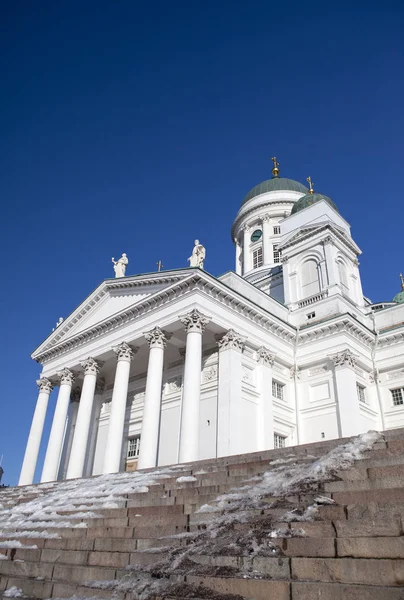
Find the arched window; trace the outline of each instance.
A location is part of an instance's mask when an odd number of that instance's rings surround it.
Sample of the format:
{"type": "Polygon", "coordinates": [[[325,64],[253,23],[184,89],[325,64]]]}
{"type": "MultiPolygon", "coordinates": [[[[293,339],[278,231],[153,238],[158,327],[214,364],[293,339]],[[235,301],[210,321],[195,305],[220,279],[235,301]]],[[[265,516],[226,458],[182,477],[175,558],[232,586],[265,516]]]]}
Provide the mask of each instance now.
{"type": "Polygon", "coordinates": [[[349,291],[349,286],[346,267],[343,261],[339,260],[337,261],[338,267],[339,277],[340,283],[343,289],[347,292],[349,291]]]}
{"type": "Polygon", "coordinates": [[[320,282],[319,278],[318,265],[317,261],[313,259],[309,259],[303,263],[301,270],[301,282],[302,298],[308,297],[320,292],[320,282]]]}

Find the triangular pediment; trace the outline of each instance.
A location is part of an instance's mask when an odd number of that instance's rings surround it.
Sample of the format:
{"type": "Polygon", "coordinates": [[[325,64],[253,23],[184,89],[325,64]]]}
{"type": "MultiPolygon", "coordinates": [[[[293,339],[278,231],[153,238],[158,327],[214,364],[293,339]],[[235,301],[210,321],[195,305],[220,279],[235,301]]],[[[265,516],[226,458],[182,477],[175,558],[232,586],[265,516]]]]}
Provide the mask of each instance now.
{"type": "Polygon", "coordinates": [[[33,354],[45,346],[51,347],[78,335],[88,329],[124,311],[142,301],[147,297],[157,293],[190,275],[190,269],[167,272],[106,280],[75,309],[46,339],[33,354]]]}

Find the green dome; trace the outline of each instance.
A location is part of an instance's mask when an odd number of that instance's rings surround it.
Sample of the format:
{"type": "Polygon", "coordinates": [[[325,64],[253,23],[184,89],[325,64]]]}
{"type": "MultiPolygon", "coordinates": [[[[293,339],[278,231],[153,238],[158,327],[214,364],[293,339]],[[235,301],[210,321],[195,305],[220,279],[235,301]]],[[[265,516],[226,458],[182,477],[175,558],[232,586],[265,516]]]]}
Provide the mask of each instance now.
{"type": "Polygon", "coordinates": [[[290,191],[299,192],[303,194],[307,194],[307,189],[304,185],[297,181],[291,179],[280,177],[274,177],[261,183],[252,188],[248,194],[247,194],[242,203],[243,204],[255,197],[261,194],[274,191],[290,191]]]}
{"type": "Polygon", "coordinates": [[[404,305],[404,290],[402,290],[402,291],[398,293],[394,296],[393,301],[394,302],[401,304],[402,302],[404,305]]]}
{"type": "Polygon", "coordinates": [[[324,200],[332,207],[338,212],[337,208],[333,201],[328,197],[322,194],[316,193],[306,193],[306,195],[296,201],[292,209],[291,214],[294,214],[302,210],[307,207],[320,201],[320,200],[324,200]]]}

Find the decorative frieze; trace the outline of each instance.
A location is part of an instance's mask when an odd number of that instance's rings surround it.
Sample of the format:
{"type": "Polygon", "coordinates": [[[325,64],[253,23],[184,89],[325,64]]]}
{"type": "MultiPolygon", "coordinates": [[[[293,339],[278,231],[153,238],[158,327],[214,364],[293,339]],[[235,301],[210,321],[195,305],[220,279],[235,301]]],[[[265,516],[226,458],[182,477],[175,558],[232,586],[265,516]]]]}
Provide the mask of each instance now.
{"type": "Polygon", "coordinates": [[[149,348],[166,348],[167,338],[164,332],[157,326],[149,332],[144,334],[145,337],[149,345],[149,348]]]}
{"type": "Polygon", "coordinates": [[[124,360],[129,362],[133,360],[134,356],[138,350],[138,349],[139,348],[130,346],[127,342],[123,342],[117,346],[113,348],[113,350],[117,355],[118,362],[119,361],[124,360]]]}
{"type": "Polygon", "coordinates": [[[321,365],[308,370],[308,376],[311,377],[319,375],[322,375],[328,371],[328,369],[327,365],[321,365]]]}
{"type": "Polygon", "coordinates": [[[243,338],[232,329],[230,329],[224,335],[220,337],[216,337],[217,343],[220,351],[221,350],[233,349],[242,352],[245,343],[245,339],[243,338]]]}
{"type": "Polygon", "coordinates": [[[269,367],[273,367],[275,358],[275,355],[271,353],[269,349],[263,346],[262,346],[257,350],[256,355],[256,359],[258,363],[269,367]]]}
{"type": "Polygon", "coordinates": [[[400,370],[393,371],[387,374],[387,379],[390,380],[398,379],[404,377],[404,369],[400,369],[400,370]]]}
{"type": "Polygon", "coordinates": [[[196,309],[193,309],[190,313],[180,318],[181,323],[185,326],[187,333],[194,332],[203,333],[207,324],[209,323],[210,319],[205,316],[196,309]]]}
{"type": "Polygon", "coordinates": [[[290,379],[300,379],[301,373],[301,372],[298,366],[292,366],[289,373],[290,375],[290,379]]]}
{"type": "Polygon", "coordinates": [[[73,372],[69,369],[68,368],[64,368],[63,370],[57,373],[58,378],[59,376],[60,385],[64,384],[73,385],[73,384],[75,380],[75,376],[73,372]]]}
{"type": "Polygon", "coordinates": [[[250,385],[255,385],[254,376],[254,369],[250,367],[247,365],[243,364],[242,367],[242,381],[250,385]]]}
{"type": "Polygon", "coordinates": [[[212,366],[205,367],[202,374],[202,381],[203,383],[207,383],[216,380],[218,376],[218,366],[216,365],[210,365],[212,366]]]}
{"type": "Polygon", "coordinates": [[[348,349],[334,355],[330,357],[335,367],[344,367],[348,366],[354,368],[356,365],[356,358],[351,351],[348,349]]]}
{"type": "Polygon", "coordinates": [[[90,357],[85,360],[86,361],[80,362],[81,366],[84,370],[85,375],[89,374],[96,375],[98,374],[101,368],[102,364],[98,362],[94,359],[94,358],[90,357]]]}
{"type": "Polygon", "coordinates": [[[54,386],[53,384],[48,378],[44,377],[37,380],[36,383],[41,393],[46,393],[50,394],[52,391],[54,386]]]}
{"type": "Polygon", "coordinates": [[[182,378],[181,376],[177,376],[170,379],[166,382],[164,390],[165,394],[169,394],[176,393],[180,392],[182,387],[182,378]]]}

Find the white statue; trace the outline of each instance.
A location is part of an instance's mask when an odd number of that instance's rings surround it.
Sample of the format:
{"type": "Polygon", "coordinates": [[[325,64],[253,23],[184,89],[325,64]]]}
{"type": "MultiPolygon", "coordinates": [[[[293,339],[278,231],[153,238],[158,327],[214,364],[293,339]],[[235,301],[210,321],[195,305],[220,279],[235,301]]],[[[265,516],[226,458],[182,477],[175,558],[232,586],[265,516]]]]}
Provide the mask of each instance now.
{"type": "Polygon", "coordinates": [[[57,328],[62,324],[64,319],[61,317],[60,317],[57,322],[54,328],[52,328],[52,332],[56,331],[55,330],[55,328],[57,328]]]}
{"type": "Polygon", "coordinates": [[[117,260],[116,262],[114,258],[112,258],[112,262],[114,265],[113,269],[114,267],[115,277],[118,278],[123,277],[125,276],[126,268],[128,261],[127,254],[123,253],[121,258],[117,260]]]}
{"type": "Polygon", "coordinates": [[[190,263],[190,267],[198,267],[203,269],[204,265],[204,261],[206,254],[206,250],[203,245],[199,243],[199,240],[195,240],[194,245],[195,243],[192,253],[191,257],[187,258],[190,263]]]}

